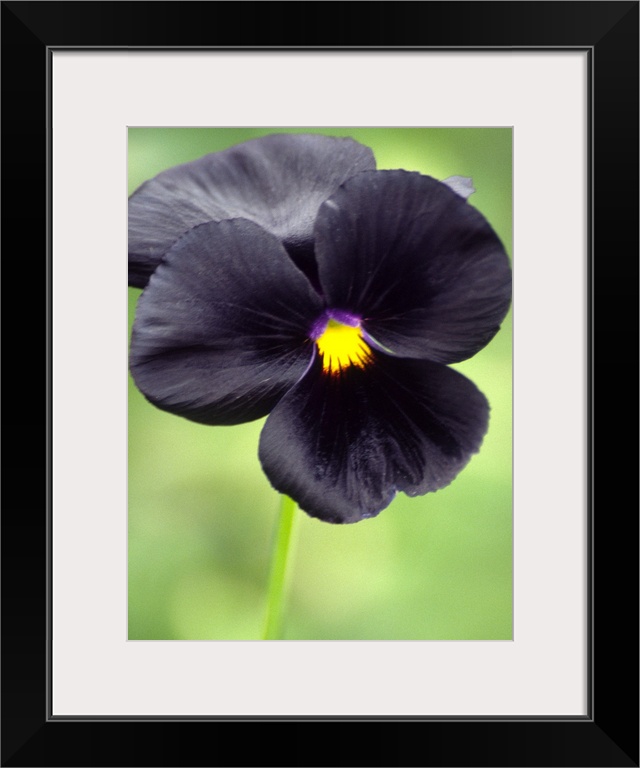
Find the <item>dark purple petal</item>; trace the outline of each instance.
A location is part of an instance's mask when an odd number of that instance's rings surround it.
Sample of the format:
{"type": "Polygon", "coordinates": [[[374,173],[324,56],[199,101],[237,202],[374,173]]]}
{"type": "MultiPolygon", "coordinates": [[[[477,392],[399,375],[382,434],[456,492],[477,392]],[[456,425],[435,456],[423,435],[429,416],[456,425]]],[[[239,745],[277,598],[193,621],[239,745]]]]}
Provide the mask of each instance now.
{"type": "Polygon", "coordinates": [[[361,171],[375,169],[375,160],[370,149],[350,139],[307,134],[283,135],[261,137],[167,170],[142,185],[129,199],[129,284],[139,287],[144,286],[166,252],[181,235],[193,227],[208,221],[241,218],[252,220],[279,238],[301,268],[315,270],[312,239],[314,222],[319,206],[348,178],[361,171]]]}
{"type": "Polygon", "coordinates": [[[363,318],[363,328],[380,346],[399,356],[421,358],[443,363],[457,362],[470,357],[487,344],[496,333],[510,306],[511,294],[511,273],[508,258],[498,237],[480,213],[446,185],[429,177],[405,171],[372,171],[350,178],[319,210],[315,233],[320,282],[329,306],[349,311],[363,318]]]}
{"type": "Polygon", "coordinates": [[[390,503],[398,489],[414,496],[441,489],[450,483],[479,449],[488,425],[488,402],[473,383],[459,373],[442,365],[425,361],[395,358],[374,351],[372,362],[364,368],[351,366],[338,375],[323,374],[317,356],[308,374],[283,397],[267,419],[261,435],[259,454],[265,472],[276,490],[291,496],[310,515],[335,523],[350,523],[376,515],[390,503]]]}
{"type": "Polygon", "coordinates": [[[322,309],[322,302],[303,273],[293,263],[277,238],[245,219],[203,224],[189,231],[169,251],[139,299],[131,341],[130,368],[137,386],[152,403],[163,409],[205,424],[236,424],[264,416],[303,375],[313,356],[313,344],[309,339],[309,330],[322,309]]]}

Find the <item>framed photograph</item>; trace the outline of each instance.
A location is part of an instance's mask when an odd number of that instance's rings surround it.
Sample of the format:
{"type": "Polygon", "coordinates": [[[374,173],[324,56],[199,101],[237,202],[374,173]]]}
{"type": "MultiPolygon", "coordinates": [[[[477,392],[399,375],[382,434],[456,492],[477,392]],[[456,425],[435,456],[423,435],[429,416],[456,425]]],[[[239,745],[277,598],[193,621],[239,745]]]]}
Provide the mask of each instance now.
{"type": "MultiPolygon", "coordinates": [[[[327,3],[3,3],[5,230],[31,231],[28,329],[40,312],[46,331],[46,360],[16,349],[21,376],[8,375],[9,402],[24,402],[26,381],[40,381],[46,363],[47,413],[32,407],[18,423],[7,475],[21,485],[4,513],[3,765],[198,765],[213,728],[220,752],[206,764],[330,764],[336,760],[328,742],[310,756],[294,745],[284,749],[269,730],[260,751],[231,752],[240,725],[367,723],[400,730],[386,747],[363,745],[343,762],[436,765],[638,765],[637,517],[617,490],[620,479],[638,473],[619,437],[630,402],[637,403],[637,381],[625,360],[637,351],[638,3],[347,3],[340,41],[326,24],[327,3]],[[462,377],[491,404],[491,420],[466,468],[442,490],[405,482],[409,495],[362,507],[356,525],[344,525],[329,488],[311,496],[307,484],[286,484],[263,452],[272,410],[180,419],[139,370],[141,340],[164,284],[180,270],[175,245],[124,291],[128,196],[139,202],[152,180],[211,154],[262,152],[276,134],[294,156],[299,142],[348,142],[375,157],[375,166],[334,184],[309,215],[318,231],[346,194],[374,174],[380,185],[432,184],[448,203],[486,223],[513,271],[513,303],[500,308],[500,329],[469,355],[447,360],[430,375],[462,377]],[[264,627],[267,596],[279,502],[275,487],[298,503],[283,616],[277,632],[264,627]],[[205,39],[207,19],[223,12],[255,23],[255,39],[205,39]],[[46,494],[25,475],[25,458],[42,449],[24,435],[46,424],[46,494]],[[270,24],[293,8],[301,13],[299,37],[284,45],[270,24]],[[367,34],[356,24],[365,7],[373,22],[367,34]],[[474,193],[462,192],[450,178],[473,180],[474,193]],[[327,30],[325,40],[306,39],[310,27],[327,30]],[[6,71],[20,71],[19,88],[6,71]]],[[[357,374],[390,348],[360,317],[332,317],[310,339],[319,361],[336,355],[357,374]],[[359,357],[340,346],[354,332],[369,351],[359,357]],[[341,327],[340,345],[326,336],[329,322],[341,327]]],[[[286,254],[261,219],[252,221],[247,247],[286,254]]],[[[222,214],[204,240],[241,236],[222,214]]],[[[328,267],[322,266],[318,291],[329,293],[328,267]]],[[[171,240],[192,248],[189,232],[171,240]]],[[[28,262],[5,258],[6,270],[28,262]]]]}
{"type": "MultiPolygon", "coordinates": [[[[127,132],[131,224],[129,314],[132,327],[132,376],[128,396],[128,640],[256,640],[267,637],[296,641],[513,640],[511,288],[513,131],[511,127],[170,128],[129,127],[127,132]],[[413,425],[423,422],[404,389],[376,400],[378,360],[356,327],[333,321],[316,340],[318,347],[343,344],[323,353],[318,383],[325,382],[326,392],[304,406],[316,412],[302,439],[313,451],[291,491],[303,511],[293,513],[285,604],[278,622],[267,607],[270,561],[277,539],[280,499],[268,481],[279,484],[281,464],[304,451],[293,433],[285,432],[285,457],[265,455],[275,419],[255,418],[255,389],[247,393],[247,414],[220,412],[177,418],[171,403],[156,409],[155,389],[158,354],[136,361],[136,351],[153,291],[146,264],[147,232],[155,239],[158,188],[176,175],[196,173],[205,165],[215,176],[218,163],[237,163],[251,198],[266,162],[274,189],[283,157],[287,159],[287,179],[272,206],[281,212],[289,200],[293,229],[301,217],[300,167],[310,176],[310,201],[319,182],[343,182],[342,174],[366,158],[367,168],[355,183],[382,183],[384,209],[394,209],[392,186],[420,185],[411,195],[432,207],[434,190],[460,215],[469,234],[478,226],[483,234],[467,241],[480,251],[468,264],[479,264],[487,287],[483,301],[495,301],[500,318],[488,313],[491,341],[453,367],[428,368],[429,377],[450,376],[447,392],[463,386],[462,419],[482,431],[459,466],[458,451],[449,476],[426,483],[438,493],[398,493],[391,502],[386,486],[379,496],[374,460],[356,462],[354,445],[371,444],[387,419],[390,440],[409,413],[413,425]],[[355,390],[358,402],[377,403],[370,414],[352,404],[355,390]],[[478,191],[451,190],[470,178],[478,191]],[[327,456],[327,467],[316,480],[313,470],[327,456]],[[356,342],[353,358],[348,346],[351,337],[356,342]],[[243,163],[255,163],[245,177],[243,163]],[[342,490],[328,501],[337,484],[342,490]]],[[[425,245],[389,248],[389,273],[379,268],[375,291],[363,283],[364,298],[349,298],[377,339],[373,318],[407,312],[418,276],[407,260],[413,252],[426,267],[425,245]],[[376,308],[394,280],[414,276],[397,287],[394,310],[376,308]]],[[[245,284],[249,305],[233,341],[234,356],[246,355],[241,328],[250,327],[259,338],[259,306],[278,292],[253,259],[242,271],[243,280],[255,276],[257,294],[245,284]]],[[[426,469],[438,462],[438,445],[446,468],[449,447],[436,437],[419,447],[413,430],[406,427],[392,449],[412,467],[411,450],[427,451],[426,469]]],[[[211,291],[223,293],[216,301],[208,293],[203,306],[227,306],[229,285],[213,265],[211,291]]],[[[302,341],[292,338],[292,349],[301,349],[300,376],[313,349],[304,332],[316,322],[315,315],[302,322],[302,341]]],[[[302,256],[299,236],[292,257],[315,286],[320,278],[302,256]]],[[[295,306],[296,282],[280,301],[287,307],[281,325],[285,328],[295,306]]],[[[277,307],[263,308],[263,327],[268,334],[277,307]]],[[[198,369],[220,371],[224,362],[196,361],[198,369]]],[[[349,253],[336,258],[339,280],[345,275],[349,253]]],[[[216,354],[210,328],[205,335],[206,357],[216,354]]],[[[409,384],[417,373],[403,370],[394,375],[409,384]]],[[[417,231],[412,237],[421,244],[435,236],[417,231]]],[[[242,382],[236,383],[232,402],[237,410],[242,382]]],[[[396,243],[396,235],[379,233],[378,241],[396,243]]],[[[405,230],[419,213],[407,208],[405,230]]],[[[263,363],[256,363],[259,383],[265,376],[263,363]]],[[[155,330],[166,337],[166,316],[155,330]]],[[[357,269],[371,255],[365,251],[356,260],[357,269]]],[[[379,226],[379,213],[369,219],[368,227],[379,226]]],[[[175,210],[171,183],[167,205],[175,210]]],[[[429,206],[424,222],[437,219],[429,206]]],[[[225,321],[219,317],[212,325],[220,330],[225,321]]],[[[431,421],[426,433],[440,434],[431,421]]],[[[473,334],[483,324],[473,318],[473,334]]],[[[188,321],[189,335],[199,322],[188,321]]],[[[176,355],[174,340],[167,361],[176,355]]],[[[244,362],[242,380],[250,374],[244,362]]]]}

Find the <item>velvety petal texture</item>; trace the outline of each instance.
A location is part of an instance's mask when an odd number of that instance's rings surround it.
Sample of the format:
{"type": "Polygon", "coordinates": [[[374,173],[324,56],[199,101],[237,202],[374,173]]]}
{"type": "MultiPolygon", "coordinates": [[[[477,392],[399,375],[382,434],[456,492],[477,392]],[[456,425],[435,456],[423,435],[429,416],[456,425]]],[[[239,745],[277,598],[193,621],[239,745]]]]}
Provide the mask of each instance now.
{"type": "Polygon", "coordinates": [[[142,185],[129,199],[129,285],[143,288],[165,254],[181,235],[195,226],[209,221],[242,218],[252,220],[279,238],[299,266],[313,274],[315,270],[312,239],[314,222],[319,206],[347,179],[361,171],[375,169],[375,159],[370,149],[351,139],[316,135],[299,134],[264,136],[167,170],[142,185]]]}
{"type": "Polygon", "coordinates": [[[401,359],[374,352],[372,360],[364,369],[352,365],[336,377],[323,373],[319,358],[315,358],[311,369],[280,401],[269,416],[261,435],[259,453],[264,471],[277,490],[293,497],[308,514],[331,523],[351,523],[376,515],[389,504],[398,490],[413,496],[435,491],[449,484],[478,450],[487,429],[489,408],[486,399],[471,381],[452,369],[426,361],[401,359]]]}
{"type": "Polygon", "coordinates": [[[322,310],[322,302],[303,273],[294,264],[278,239],[251,221],[241,219],[203,224],[190,230],[171,247],[139,299],[132,335],[129,367],[140,391],[157,407],[202,423],[220,425],[241,423],[264,416],[303,375],[315,353],[308,330],[322,310]]]}
{"type": "Polygon", "coordinates": [[[398,356],[418,358],[443,363],[459,362],[473,355],[487,344],[498,330],[509,308],[511,299],[511,272],[508,257],[499,239],[485,218],[462,197],[446,185],[428,176],[399,170],[361,173],[345,182],[320,208],[315,226],[315,246],[321,287],[329,306],[350,312],[362,318],[364,330],[383,348],[398,356]]]}

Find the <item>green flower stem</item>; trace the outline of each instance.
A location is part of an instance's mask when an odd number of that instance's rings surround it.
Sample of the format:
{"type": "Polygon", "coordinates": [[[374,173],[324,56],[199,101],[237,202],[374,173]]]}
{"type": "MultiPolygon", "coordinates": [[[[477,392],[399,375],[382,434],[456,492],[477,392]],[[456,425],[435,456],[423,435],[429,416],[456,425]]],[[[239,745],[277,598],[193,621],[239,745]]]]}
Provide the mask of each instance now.
{"type": "Polygon", "coordinates": [[[281,499],[281,504],[277,535],[271,569],[267,599],[267,612],[263,640],[279,639],[281,629],[282,611],[284,600],[284,589],[286,580],[288,559],[296,507],[296,502],[284,494],[281,499]]]}

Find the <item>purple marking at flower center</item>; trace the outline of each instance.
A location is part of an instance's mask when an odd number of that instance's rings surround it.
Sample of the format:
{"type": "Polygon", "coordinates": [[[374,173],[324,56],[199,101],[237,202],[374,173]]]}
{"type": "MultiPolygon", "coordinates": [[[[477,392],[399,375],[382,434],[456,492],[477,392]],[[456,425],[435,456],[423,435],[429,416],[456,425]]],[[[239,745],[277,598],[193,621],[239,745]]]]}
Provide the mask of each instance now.
{"type": "Polygon", "coordinates": [[[313,324],[310,334],[310,338],[315,341],[324,333],[330,320],[352,327],[358,327],[361,321],[360,317],[346,310],[328,308],[322,314],[313,324]]]}

